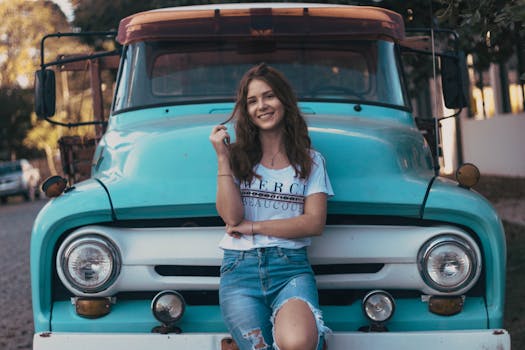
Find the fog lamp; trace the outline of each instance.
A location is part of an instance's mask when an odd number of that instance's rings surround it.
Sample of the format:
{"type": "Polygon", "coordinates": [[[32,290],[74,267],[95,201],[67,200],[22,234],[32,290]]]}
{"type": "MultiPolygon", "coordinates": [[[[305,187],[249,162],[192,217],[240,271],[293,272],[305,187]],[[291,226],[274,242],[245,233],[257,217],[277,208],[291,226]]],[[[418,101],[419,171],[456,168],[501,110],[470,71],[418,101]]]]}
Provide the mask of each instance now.
{"type": "MultiPolygon", "coordinates": [[[[388,292],[380,290],[376,290],[367,294],[364,298],[362,304],[363,311],[366,317],[375,325],[379,325],[384,323],[390,319],[394,313],[395,309],[395,303],[393,298],[388,292]]],[[[374,329],[378,331],[383,329],[374,329]]]]}
{"type": "Polygon", "coordinates": [[[432,296],[428,300],[429,310],[433,313],[444,316],[451,316],[456,314],[462,311],[463,306],[464,302],[464,298],[461,296],[450,297],[432,296]]]}
{"type": "MultiPolygon", "coordinates": [[[[169,327],[174,325],[178,320],[182,318],[185,310],[185,302],[181,294],[175,291],[168,290],[158,293],[153,299],[151,305],[151,309],[154,316],[157,320],[161,322],[164,326],[169,327]]],[[[166,331],[168,332],[171,330],[167,329],[166,331]]]]}
{"type": "Polygon", "coordinates": [[[108,298],[96,298],[80,297],[78,298],[74,298],[72,301],[75,306],[76,311],[78,315],[83,317],[90,318],[98,318],[106,315],[110,312],[111,306],[111,300],[108,298]]]}

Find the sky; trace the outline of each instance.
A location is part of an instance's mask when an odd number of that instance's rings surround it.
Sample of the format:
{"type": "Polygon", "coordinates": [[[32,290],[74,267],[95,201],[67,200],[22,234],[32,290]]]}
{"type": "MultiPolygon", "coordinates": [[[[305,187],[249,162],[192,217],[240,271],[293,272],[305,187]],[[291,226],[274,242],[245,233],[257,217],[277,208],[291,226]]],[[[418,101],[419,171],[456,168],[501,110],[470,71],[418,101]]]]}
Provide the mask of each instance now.
{"type": "Polygon", "coordinates": [[[59,6],[66,16],[69,21],[71,21],[73,18],[73,9],[69,0],[51,0],[54,2],[59,6]]]}

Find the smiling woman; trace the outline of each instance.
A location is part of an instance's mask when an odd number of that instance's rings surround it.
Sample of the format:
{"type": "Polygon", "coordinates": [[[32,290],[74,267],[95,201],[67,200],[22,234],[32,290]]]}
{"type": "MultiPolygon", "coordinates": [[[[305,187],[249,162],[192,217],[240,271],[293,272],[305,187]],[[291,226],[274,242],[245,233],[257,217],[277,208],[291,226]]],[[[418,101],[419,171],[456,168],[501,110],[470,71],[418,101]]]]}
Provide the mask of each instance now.
{"type": "Polygon", "coordinates": [[[315,279],[307,257],[306,247],[310,245],[311,237],[322,233],[326,219],[327,197],[333,195],[322,155],[312,149],[306,123],[297,106],[297,99],[287,79],[277,70],[263,63],[253,67],[245,73],[240,82],[234,111],[236,142],[230,145],[227,127],[222,124],[213,128],[210,139],[217,154],[218,166],[217,193],[217,211],[226,224],[226,233],[220,243],[224,253],[219,291],[220,305],[225,322],[240,349],[256,348],[268,345],[283,348],[322,349],[324,333],[328,331],[320,312],[315,279]],[[262,198],[266,205],[249,205],[250,201],[259,203],[262,198]],[[272,281],[261,291],[265,281],[272,281]],[[281,268],[283,263],[288,266],[285,272],[281,268]],[[296,188],[304,188],[299,192],[291,192],[296,188]],[[239,317],[240,313],[251,316],[239,317]],[[288,265],[294,263],[296,268],[288,265]]]}

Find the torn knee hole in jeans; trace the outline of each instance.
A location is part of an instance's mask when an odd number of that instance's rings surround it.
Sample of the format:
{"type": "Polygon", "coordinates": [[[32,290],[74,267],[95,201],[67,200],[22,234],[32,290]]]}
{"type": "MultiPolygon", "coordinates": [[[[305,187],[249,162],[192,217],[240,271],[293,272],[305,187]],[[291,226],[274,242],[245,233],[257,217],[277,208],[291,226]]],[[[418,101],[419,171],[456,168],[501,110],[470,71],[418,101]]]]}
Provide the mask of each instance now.
{"type": "Polygon", "coordinates": [[[253,345],[252,349],[255,350],[261,350],[268,349],[268,346],[264,339],[261,328],[257,328],[247,332],[243,332],[243,337],[249,341],[253,345]]]}

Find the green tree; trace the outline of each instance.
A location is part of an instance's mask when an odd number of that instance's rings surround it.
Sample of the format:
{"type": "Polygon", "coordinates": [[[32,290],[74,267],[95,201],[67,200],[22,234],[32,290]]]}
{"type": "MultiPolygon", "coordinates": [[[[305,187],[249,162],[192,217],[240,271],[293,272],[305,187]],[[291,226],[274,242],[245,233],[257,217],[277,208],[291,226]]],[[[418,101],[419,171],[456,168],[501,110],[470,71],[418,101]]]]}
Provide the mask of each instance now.
{"type": "Polygon", "coordinates": [[[44,151],[46,157],[48,168],[51,174],[58,174],[54,161],[56,150],[55,145],[60,136],[60,130],[46,121],[36,119],[36,116],[33,112],[31,122],[32,127],[24,139],[23,144],[27,147],[44,151]]]}
{"type": "MultiPolygon", "coordinates": [[[[32,89],[35,70],[39,69],[41,56],[40,43],[44,35],[51,33],[72,31],[70,25],[58,6],[53,2],[45,0],[28,1],[23,0],[0,1],[0,15],[2,19],[0,26],[0,98],[3,107],[0,111],[0,158],[15,158],[31,155],[30,148],[45,153],[48,157],[48,163],[52,164],[52,158],[58,147],[57,140],[63,131],[46,123],[37,121],[33,111],[33,93],[32,89]]],[[[74,53],[90,51],[88,47],[79,43],[77,39],[63,37],[46,39],[44,56],[46,62],[55,60],[60,53],[74,53]]],[[[69,109],[80,110],[76,106],[80,106],[77,95],[69,95],[65,101],[62,96],[62,86],[65,75],[57,74],[58,91],[57,98],[57,118],[65,115],[69,109]]],[[[69,79],[70,85],[76,85],[76,79],[69,79]]]]}
{"type": "Polygon", "coordinates": [[[436,16],[441,25],[456,28],[462,39],[461,44],[466,52],[475,54],[477,59],[475,64],[481,69],[487,69],[490,63],[499,63],[507,61],[512,54],[516,52],[516,44],[525,38],[525,0],[438,0],[441,6],[436,12],[436,16]]]}
{"type": "Polygon", "coordinates": [[[25,88],[32,85],[32,81],[35,68],[40,62],[40,41],[45,32],[66,31],[69,27],[65,16],[53,2],[49,1],[4,0],[0,2],[0,37],[0,87],[5,88],[20,87],[25,88]]]}
{"type": "Polygon", "coordinates": [[[15,158],[18,156],[26,156],[30,155],[29,150],[24,147],[23,140],[27,131],[31,126],[30,117],[32,109],[32,92],[21,88],[4,88],[0,90],[0,106],[3,106],[0,110],[0,157],[8,159],[15,158]]]}
{"type": "Polygon", "coordinates": [[[0,111],[0,158],[16,158],[22,156],[28,156],[29,150],[24,145],[23,141],[29,128],[31,128],[31,115],[33,108],[32,91],[27,89],[33,84],[33,75],[40,58],[39,51],[39,45],[42,34],[52,30],[65,30],[67,22],[57,6],[49,1],[35,1],[13,0],[11,1],[0,1],[0,47],[0,99],[3,107],[0,111]]]}

